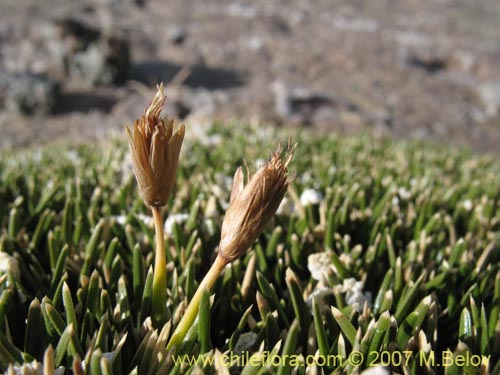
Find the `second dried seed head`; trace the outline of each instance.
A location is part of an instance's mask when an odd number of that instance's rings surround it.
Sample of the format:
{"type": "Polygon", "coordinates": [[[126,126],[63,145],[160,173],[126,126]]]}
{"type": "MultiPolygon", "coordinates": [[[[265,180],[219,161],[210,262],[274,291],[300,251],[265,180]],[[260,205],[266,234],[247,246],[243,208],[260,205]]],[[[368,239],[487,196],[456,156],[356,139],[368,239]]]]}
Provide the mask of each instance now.
{"type": "Polygon", "coordinates": [[[287,167],[293,156],[296,147],[289,147],[284,156],[281,148],[272,154],[270,159],[251,177],[245,186],[243,181],[244,177],[241,167],[235,173],[229,206],[226,212],[222,225],[219,255],[229,263],[233,261],[245,252],[253,243],[261,233],[265,225],[275,213],[283,198],[289,186],[291,179],[288,173],[287,167]]]}

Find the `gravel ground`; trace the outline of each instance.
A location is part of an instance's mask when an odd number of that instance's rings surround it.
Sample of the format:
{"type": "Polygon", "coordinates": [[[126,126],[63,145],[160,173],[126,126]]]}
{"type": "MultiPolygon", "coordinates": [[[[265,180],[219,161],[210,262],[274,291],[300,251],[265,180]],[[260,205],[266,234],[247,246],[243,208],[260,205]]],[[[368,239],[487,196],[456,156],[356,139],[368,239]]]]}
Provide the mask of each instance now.
{"type": "Polygon", "coordinates": [[[498,152],[500,134],[500,2],[491,0],[458,0],[344,1],[336,0],[242,1],[147,1],[142,5],[129,1],[2,0],[0,11],[0,148],[11,148],[52,141],[88,142],[118,131],[141,114],[158,80],[167,83],[168,111],[193,127],[215,119],[267,122],[282,126],[306,126],[322,132],[370,132],[402,138],[421,138],[469,146],[478,151],[498,152]],[[52,92],[20,88],[20,77],[48,78],[57,84],[52,92]],[[31,97],[27,111],[26,96],[31,97]]]}

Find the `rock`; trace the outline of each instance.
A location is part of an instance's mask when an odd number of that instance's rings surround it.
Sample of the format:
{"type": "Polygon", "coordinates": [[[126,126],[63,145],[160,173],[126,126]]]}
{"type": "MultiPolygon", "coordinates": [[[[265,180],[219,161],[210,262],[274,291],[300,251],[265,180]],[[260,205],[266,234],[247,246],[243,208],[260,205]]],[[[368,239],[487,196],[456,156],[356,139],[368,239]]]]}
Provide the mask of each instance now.
{"type": "Polygon", "coordinates": [[[423,70],[429,73],[434,74],[446,69],[448,66],[448,58],[438,53],[430,51],[420,51],[417,53],[413,53],[408,57],[408,61],[409,65],[423,70]]]}
{"type": "Polygon", "coordinates": [[[320,108],[322,112],[318,114],[318,118],[325,116],[334,116],[333,101],[327,96],[313,92],[306,88],[296,88],[289,90],[282,82],[274,82],[271,87],[274,95],[275,112],[284,120],[294,123],[300,123],[306,125],[311,125],[317,112],[320,108]],[[333,111],[324,110],[329,106],[333,111]]]}
{"type": "Polygon", "coordinates": [[[125,3],[126,4],[130,4],[135,5],[139,7],[143,7],[145,5],[145,1],[143,0],[100,0],[100,2],[104,4],[121,5],[125,3]]]}
{"type": "Polygon", "coordinates": [[[54,66],[60,66],[64,69],[63,73],[71,78],[94,86],[123,83],[127,76],[130,65],[130,49],[128,40],[120,36],[104,32],[96,26],[82,20],[68,17],[53,23],[53,32],[49,33],[48,43],[53,54],[54,66]]]}
{"type": "Polygon", "coordinates": [[[477,90],[480,98],[485,108],[486,116],[489,117],[496,115],[500,112],[500,82],[496,81],[497,82],[488,82],[480,85],[477,90]]]}
{"type": "Polygon", "coordinates": [[[175,26],[171,26],[168,30],[168,37],[171,42],[176,45],[180,45],[183,44],[187,36],[187,32],[186,31],[183,27],[174,25],[175,26]]]}
{"type": "Polygon", "coordinates": [[[92,43],[94,43],[100,38],[101,34],[97,27],[81,20],[70,17],[67,17],[53,21],[54,32],[54,37],[59,38],[66,46],[67,53],[73,53],[84,50],[92,43]]]}
{"type": "Polygon", "coordinates": [[[47,76],[28,73],[15,73],[11,74],[5,73],[0,73],[0,100],[7,111],[10,112],[28,115],[43,114],[50,114],[54,109],[59,92],[60,86],[59,82],[52,79],[47,76]]]}
{"type": "Polygon", "coordinates": [[[450,57],[449,65],[452,69],[456,70],[470,72],[477,62],[477,57],[471,53],[466,51],[460,50],[456,50],[458,51],[454,51],[450,57]]]}
{"type": "Polygon", "coordinates": [[[323,106],[316,110],[312,118],[313,123],[319,125],[330,126],[334,123],[338,121],[340,117],[340,114],[338,110],[332,106],[323,106]]]}
{"type": "Polygon", "coordinates": [[[216,110],[216,101],[219,99],[215,93],[203,88],[192,89],[184,88],[180,91],[180,95],[172,100],[173,109],[175,114],[180,118],[184,118],[191,114],[199,116],[212,116],[216,110]]]}
{"type": "Polygon", "coordinates": [[[145,0],[126,0],[123,2],[128,3],[135,5],[139,7],[143,7],[145,4],[145,0]]]}
{"type": "Polygon", "coordinates": [[[128,71],[129,61],[128,45],[122,40],[113,38],[105,38],[97,43],[90,44],[85,50],[75,53],[69,63],[69,75],[74,78],[86,80],[96,86],[121,83],[125,80],[128,71]]]}
{"type": "Polygon", "coordinates": [[[275,15],[271,17],[271,26],[273,30],[274,31],[284,35],[286,35],[290,34],[291,30],[287,22],[283,19],[277,15],[275,15]]]}
{"type": "Polygon", "coordinates": [[[258,14],[258,12],[256,8],[252,5],[246,5],[235,2],[229,4],[226,9],[226,13],[234,17],[240,18],[243,19],[254,19],[258,14]]]}

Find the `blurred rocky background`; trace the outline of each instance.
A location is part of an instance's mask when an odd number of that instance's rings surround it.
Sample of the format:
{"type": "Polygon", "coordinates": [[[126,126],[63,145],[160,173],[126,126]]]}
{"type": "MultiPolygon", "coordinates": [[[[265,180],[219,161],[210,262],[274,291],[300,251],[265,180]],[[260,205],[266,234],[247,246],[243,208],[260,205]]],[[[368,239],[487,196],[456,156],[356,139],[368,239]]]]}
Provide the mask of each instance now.
{"type": "Polygon", "coordinates": [[[500,3],[496,0],[349,0],[227,1],[101,0],[85,1],[51,0],[1,0],[0,8],[0,148],[23,146],[55,140],[85,142],[119,131],[141,114],[158,81],[167,84],[168,114],[179,117],[193,129],[213,120],[241,120],[276,124],[280,126],[306,126],[321,132],[367,132],[404,138],[423,138],[469,146],[479,151],[499,152],[500,137],[500,3]]]}

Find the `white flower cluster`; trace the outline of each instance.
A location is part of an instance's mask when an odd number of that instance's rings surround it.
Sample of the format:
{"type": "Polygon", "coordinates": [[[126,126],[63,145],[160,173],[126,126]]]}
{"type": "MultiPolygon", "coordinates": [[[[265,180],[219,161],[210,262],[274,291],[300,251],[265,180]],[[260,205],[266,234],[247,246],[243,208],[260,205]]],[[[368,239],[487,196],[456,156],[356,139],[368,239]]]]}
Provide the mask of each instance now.
{"type": "Polygon", "coordinates": [[[361,375],[391,375],[391,373],[390,369],[384,366],[377,366],[366,369],[362,373],[361,371],[361,375]]]}
{"type": "Polygon", "coordinates": [[[300,203],[304,206],[315,205],[320,203],[323,199],[323,195],[318,191],[314,189],[305,189],[302,193],[300,197],[300,203]]]}
{"type": "Polygon", "coordinates": [[[467,199],[462,203],[464,209],[468,212],[472,211],[474,205],[472,201],[473,200],[467,199]]]}
{"type": "Polygon", "coordinates": [[[189,215],[185,213],[181,213],[177,214],[169,215],[165,222],[164,227],[165,232],[170,236],[173,234],[174,225],[177,223],[177,224],[181,224],[185,222],[186,222],[189,217],[189,215]]]}
{"type": "Polygon", "coordinates": [[[193,115],[189,116],[190,130],[191,130],[188,134],[188,138],[196,140],[204,146],[209,147],[215,147],[221,144],[223,140],[221,134],[211,134],[212,130],[212,122],[204,115],[200,112],[200,113],[193,115]]]}
{"type": "Polygon", "coordinates": [[[398,194],[400,198],[404,201],[406,201],[410,199],[412,194],[411,191],[410,191],[403,187],[400,187],[398,190],[398,194]]]}
{"type": "Polygon", "coordinates": [[[0,252],[0,275],[9,273],[10,272],[11,272],[15,280],[20,280],[21,274],[18,261],[16,258],[4,252],[0,252]]]}
{"type": "MultiPolygon", "coordinates": [[[[16,375],[44,375],[43,364],[35,360],[31,362],[21,365],[17,365],[13,367],[13,373],[16,375]]],[[[65,373],[65,369],[62,366],[54,370],[54,375],[62,375],[65,373]]]]}
{"type": "Polygon", "coordinates": [[[332,265],[331,257],[330,252],[323,252],[319,253],[315,253],[308,256],[308,268],[311,273],[312,278],[319,281],[323,279],[323,274],[328,271],[328,270],[332,265]]]}
{"type": "Polygon", "coordinates": [[[350,305],[357,304],[357,310],[362,311],[364,304],[367,303],[370,307],[372,298],[370,291],[363,293],[364,283],[363,281],[358,281],[353,278],[349,278],[344,280],[342,285],[337,286],[339,292],[345,294],[345,302],[350,305]]]}
{"type": "Polygon", "coordinates": [[[286,197],[284,197],[278,208],[276,212],[279,215],[287,216],[291,216],[295,211],[295,206],[294,202],[290,199],[286,197]]]}
{"type": "MultiPolygon", "coordinates": [[[[152,216],[140,213],[136,215],[137,218],[142,221],[145,225],[149,227],[153,227],[153,220],[152,216]]],[[[112,219],[116,220],[117,223],[121,225],[125,225],[127,222],[127,216],[125,215],[116,215],[111,217],[112,219]]]]}

